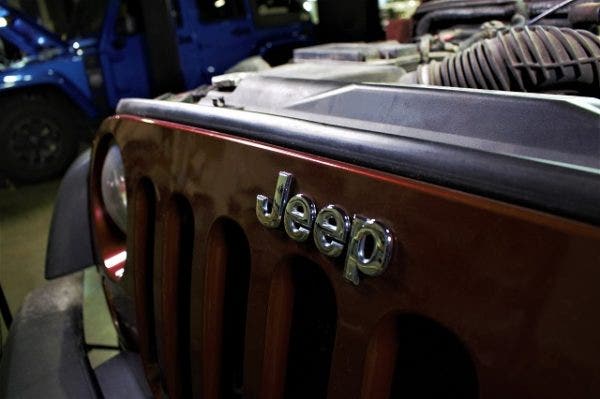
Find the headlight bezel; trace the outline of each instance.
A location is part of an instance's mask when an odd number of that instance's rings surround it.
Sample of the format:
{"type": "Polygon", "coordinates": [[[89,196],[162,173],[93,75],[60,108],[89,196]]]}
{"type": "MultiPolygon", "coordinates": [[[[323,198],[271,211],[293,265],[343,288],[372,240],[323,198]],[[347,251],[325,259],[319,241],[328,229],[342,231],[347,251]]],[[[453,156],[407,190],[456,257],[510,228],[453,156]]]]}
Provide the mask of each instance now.
{"type": "Polygon", "coordinates": [[[127,230],[127,189],[124,168],[121,151],[118,145],[113,140],[109,146],[101,168],[100,179],[101,196],[104,208],[113,223],[125,234],[127,230]]]}
{"type": "Polygon", "coordinates": [[[122,147],[111,133],[107,133],[97,137],[93,147],[92,158],[92,165],[90,173],[90,213],[96,262],[101,273],[114,282],[120,282],[126,274],[126,265],[127,255],[126,246],[127,212],[125,208],[124,215],[125,224],[121,222],[121,226],[113,219],[116,217],[114,211],[108,211],[111,206],[103,192],[103,170],[112,148],[112,157],[117,149],[120,156],[122,172],[117,171],[117,176],[121,173],[123,181],[122,187],[112,187],[117,190],[112,194],[121,192],[127,199],[127,179],[123,162],[122,147]]]}

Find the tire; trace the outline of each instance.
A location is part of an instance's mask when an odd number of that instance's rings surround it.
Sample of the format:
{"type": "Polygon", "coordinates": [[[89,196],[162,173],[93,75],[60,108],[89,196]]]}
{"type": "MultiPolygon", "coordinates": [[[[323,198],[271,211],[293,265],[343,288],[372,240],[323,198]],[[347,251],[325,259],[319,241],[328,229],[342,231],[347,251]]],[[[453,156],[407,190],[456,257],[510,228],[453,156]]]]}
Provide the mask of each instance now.
{"type": "Polygon", "coordinates": [[[53,92],[40,90],[33,92],[21,92],[9,95],[0,99],[0,109],[2,113],[0,117],[0,167],[8,178],[17,182],[30,183],[46,180],[57,176],[65,171],[77,154],[79,139],[78,131],[80,118],[78,110],[65,98],[61,95],[53,92]]]}

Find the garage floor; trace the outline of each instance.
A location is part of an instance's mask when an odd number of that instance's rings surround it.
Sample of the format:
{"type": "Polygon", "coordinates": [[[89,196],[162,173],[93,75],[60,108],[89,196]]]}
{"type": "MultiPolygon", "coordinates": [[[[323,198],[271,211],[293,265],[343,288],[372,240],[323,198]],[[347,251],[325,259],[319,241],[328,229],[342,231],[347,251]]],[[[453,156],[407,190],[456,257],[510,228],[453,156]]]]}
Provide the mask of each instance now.
{"type": "MultiPolygon", "coordinates": [[[[33,288],[44,283],[44,267],[47,237],[54,203],[60,181],[56,180],[49,182],[16,188],[11,186],[0,188],[0,281],[13,315],[17,312],[25,297],[33,288]]],[[[112,325],[100,284],[99,276],[94,267],[85,270],[84,287],[84,324],[87,343],[117,346],[116,333],[112,325]]],[[[93,368],[117,352],[115,351],[93,350],[89,353],[93,368]]],[[[4,325],[0,323],[2,342],[6,339],[7,331],[4,325]]]]}

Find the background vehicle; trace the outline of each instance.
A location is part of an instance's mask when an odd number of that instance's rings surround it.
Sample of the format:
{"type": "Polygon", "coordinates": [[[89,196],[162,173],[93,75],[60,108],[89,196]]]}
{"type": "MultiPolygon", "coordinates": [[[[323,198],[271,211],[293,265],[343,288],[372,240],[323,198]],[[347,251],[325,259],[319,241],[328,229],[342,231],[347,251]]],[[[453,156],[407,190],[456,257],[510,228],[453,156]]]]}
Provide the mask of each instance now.
{"type": "MultiPolygon", "coordinates": [[[[211,90],[192,91],[160,100],[128,99],[120,102],[115,116],[105,120],[95,139],[91,155],[82,155],[66,175],[55,211],[46,272],[49,279],[67,274],[93,262],[98,265],[121,341],[122,353],[93,372],[81,366],[80,336],[73,324],[57,323],[43,335],[70,338],[59,341],[76,359],[63,368],[79,371],[78,378],[63,378],[71,389],[82,385],[110,397],[123,387],[157,397],[344,398],[434,397],[465,398],[596,398],[600,393],[600,324],[596,315],[600,297],[596,284],[600,276],[600,157],[600,100],[580,94],[594,91],[599,77],[569,72],[597,68],[594,46],[600,44],[597,33],[547,27],[508,26],[466,48],[438,36],[428,41],[443,54],[432,54],[419,37],[415,43],[337,44],[296,50],[295,63],[260,72],[215,76],[211,90]],[[531,64],[546,80],[492,90],[448,85],[402,85],[401,79],[438,68],[429,61],[439,62],[455,79],[469,71],[457,61],[470,49],[491,50],[496,42],[527,33],[549,37],[548,54],[566,42],[550,38],[568,36],[573,61],[552,67],[565,73],[557,78],[529,52],[531,64]],[[587,44],[583,55],[575,45],[587,44]]],[[[31,381],[21,369],[61,376],[57,363],[32,362],[31,349],[19,345],[35,312],[17,314],[7,351],[12,362],[3,361],[0,370],[8,396],[55,386],[47,381],[31,381]]],[[[59,279],[40,298],[58,298],[76,278],[59,279]]],[[[38,353],[60,353],[44,340],[27,337],[38,353]]],[[[501,83],[505,69],[497,68],[483,81],[501,83]]],[[[72,295],[73,306],[56,313],[76,315],[78,298],[72,295]]],[[[512,66],[506,53],[497,53],[497,65],[512,66]]]]}
{"type": "Polygon", "coordinates": [[[147,97],[169,91],[188,89],[210,82],[210,78],[249,56],[259,54],[272,63],[288,61],[293,47],[310,43],[311,28],[300,6],[274,7],[263,1],[249,2],[240,0],[214,3],[189,0],[176,0],[168,10],[160,1],[111,0],[94,4],[94,9],[103,16],[98,31],[90,36],[61,39],[27,17],[6,5],[0,5],[0,102],[3,114],[0,124],[0,168],[17,180],[31,181],[53,176],[64,170],[76,154],[79,140],[87,137],[86,121],[107,115],[122,97],[147,97]]]}

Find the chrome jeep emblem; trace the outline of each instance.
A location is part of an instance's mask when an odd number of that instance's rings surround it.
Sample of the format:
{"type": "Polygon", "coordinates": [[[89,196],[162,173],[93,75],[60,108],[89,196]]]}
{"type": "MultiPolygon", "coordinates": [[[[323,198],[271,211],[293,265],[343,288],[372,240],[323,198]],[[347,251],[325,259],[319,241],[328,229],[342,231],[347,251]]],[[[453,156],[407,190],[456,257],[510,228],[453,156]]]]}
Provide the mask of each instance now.
{"type": "Polygon", "coordinates": [[[386,268],[390,258],[392,249],[393,239],[391,232],[385,227],[378,222],[372,219],[368,219],[355,215],[353,220],[344,273],[345,278],[358,286],[359,280],[358,271],[370,276],[376,276],[381,274],[386,268]]]}
{"type": "Polygon", "coordinates": [[[293,182],[293,175],[287,172],[280,171],[278,177],[274,194],[272,200],[264,195],[257,195],[256,206],[257,217],[261,224],[270,228],[278,228],[283,220],[284,228],[288,236],[299,243],[307,241],[312,231],[314,243],[318,250],[326,256],[337,257],[342,255],[347,246],[344,274],[344,278],[356,285],[360,282],[359,272],[368,276],[376,276],[382,274],[387,267],[391,257],[393,246],[393,235],[391,231],[378,221],[355,214],[351,220],[342,208],[335,205],[328,205],[318,211],[314,202],[310,197],[304,194],[297,194],[289,198],[293,182]]]}
{"type": "Polygon", "coordinates": [[[350,219],[342,209],[334,205],[326,205],[318,214],[316,221],[316,225],[313,232],[315,244],[320,252],[328,256],[337,257],[341,255],[344,250],[351,224],[350,219]]]}
{"type": "Polygon", "coordinates": [[[316,207],[313,201],[308,197],[302,194],[297,194],[289,200],[285,208],[284,217],[284,227],[289,237],[297,241],[302,242],[308,239],[316,217],[316,207]]]}
{"type": "Polygon", "coordinates": [[[283,215],[284,208],[288,200],[289,193],[293,179],[292,175],[286,172],[280,172],[276,185],[276,188],[273,201],[267,197],[262,195],[257,195],[256,213],[259,220],[265,227],[275,228],[279,226],[283,215]]]}

